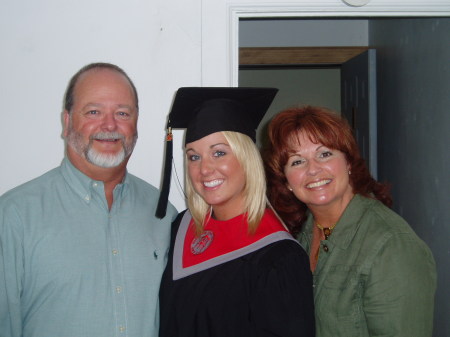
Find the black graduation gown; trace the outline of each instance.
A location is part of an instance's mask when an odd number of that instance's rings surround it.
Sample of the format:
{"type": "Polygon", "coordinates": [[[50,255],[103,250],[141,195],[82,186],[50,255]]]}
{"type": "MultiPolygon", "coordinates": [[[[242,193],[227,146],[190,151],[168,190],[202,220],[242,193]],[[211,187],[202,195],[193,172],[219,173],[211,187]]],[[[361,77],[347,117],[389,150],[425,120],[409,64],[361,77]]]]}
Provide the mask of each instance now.
{"type": "Polygon", "coordinates": [[[160,337],[213,337],[292,336],[313,337],[315,333],[312,280],[309,264],[309,258],[301,246],[294,240],[284,239],[271,243],[255,251],[198,272],[173,280],[173,266],[174,244],[183,213],[172,224],[172,239],[167,266],[163,275],[160,293],[160,337]]]}

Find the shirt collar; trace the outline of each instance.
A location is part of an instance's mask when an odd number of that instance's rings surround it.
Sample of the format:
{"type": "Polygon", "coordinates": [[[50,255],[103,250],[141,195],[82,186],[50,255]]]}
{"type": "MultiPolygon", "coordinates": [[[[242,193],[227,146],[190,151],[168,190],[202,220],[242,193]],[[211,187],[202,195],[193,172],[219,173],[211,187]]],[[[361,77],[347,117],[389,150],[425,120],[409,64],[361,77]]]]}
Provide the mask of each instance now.
{"type": "MultiPolygon", "coordinates": [[[[64,178],[68,184],[75,192],[75,193],[87,203],[89,204],[92,199],[94,191],[98,191],[100,187],[103,192],[103,181],[99,181],[91,179],[75,167],[66,156],[64,158],[61,165],[61,171],[64,178]]],[[[129,181],[129,177],[128,172],[126,172],[122,183],[117,185],[116,189],[119,193],[123,193],[127,188],[129,181]]]]}
{"type": "MultiPolygon", "coordinates": [[[[356,194],[347,206],[329,238],[328,241],[345,250],[350,244],[360,225],[362,216],[363,216],[370,205],[374,200],[362,196],[358,194],[356,194]]],[[[309,234],[312,234],[312,227],[314,223],[312,214],[309,212],[303,231],[309,234]]]]}

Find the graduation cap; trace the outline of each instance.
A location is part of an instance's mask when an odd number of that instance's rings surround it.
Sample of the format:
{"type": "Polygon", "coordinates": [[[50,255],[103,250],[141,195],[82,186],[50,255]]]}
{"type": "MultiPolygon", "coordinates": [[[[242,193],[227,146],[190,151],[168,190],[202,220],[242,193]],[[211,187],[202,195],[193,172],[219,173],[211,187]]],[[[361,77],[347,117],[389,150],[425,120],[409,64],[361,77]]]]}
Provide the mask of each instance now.
{"type": "Polygon", "coordinates": [[[274,88],[223,87],[184,87],[178,89],[168,118],[167,127],[166,148],[163,179],[160,196],[156,212],[157,218],[163,218],[166,213],[169,192],[173,149],[171,129],[186,129],[185,144],[193,142],[213,133],[223,131],[233,131],[247,135],[255,142],[257,128],[272,102],[278,90],[274,88]]]}

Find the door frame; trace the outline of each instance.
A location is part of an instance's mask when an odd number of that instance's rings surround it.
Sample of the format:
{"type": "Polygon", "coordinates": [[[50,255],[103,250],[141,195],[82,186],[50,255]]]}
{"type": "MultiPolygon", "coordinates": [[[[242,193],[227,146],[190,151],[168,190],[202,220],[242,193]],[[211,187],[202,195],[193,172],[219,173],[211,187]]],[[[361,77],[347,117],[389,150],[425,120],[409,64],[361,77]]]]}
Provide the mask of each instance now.
{"type": "Polygon", "coordinates": [[[270,4],[254,3],[239,4],[233,3],[227,3],[228,29],[228,82],[230,86],[238,86],[239,60],[239,20],[246,18],[315,18],[358,18],[393,17],[450,17],[450,5],[446,4],[438,0],[429,0],[425,6],[421,0],[411,0],[407,6],[400,1],[391,0],[387,2],[383,0],[378,1],[372,0],[369,4],[362,7],[337,5],[335,2],[329,3],[322,1],[312,5],[310,3],[299,3],[294,6],[290,3],[278,4],[275,6],[270,4]]]}

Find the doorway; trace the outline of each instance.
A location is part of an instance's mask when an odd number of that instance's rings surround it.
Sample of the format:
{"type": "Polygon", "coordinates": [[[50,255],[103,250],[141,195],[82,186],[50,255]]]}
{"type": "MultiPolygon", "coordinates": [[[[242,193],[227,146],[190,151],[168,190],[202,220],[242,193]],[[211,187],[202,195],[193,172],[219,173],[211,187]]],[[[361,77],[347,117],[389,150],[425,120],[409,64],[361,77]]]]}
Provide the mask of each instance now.
{"type": "MultiPolygon", "coordinates": [[[[450,335],[450,324],[447,318],[450,312],[450,293],[444,286],[450,275],[448,249],[445,240],[450,235],[448,198],[449,184],[448,175],[450,164],[447,147],[450,130],[450,121],[448,112],[450,76],[448,62],[450,55],[450,45],[441,42],[447,40],[450,27],[450,20],[446,17],[426,17],[398,18],[369,18],[370,40],[378,53],[378,70],[379,98],[378,102],[379,164],[379,180],[391,182],[395,210],[409,222],[417,234],[431,247],[437,263],[438,275],[438,286],[435,311],[434,335],[439,336],[450,335]]],[[[254,40],[256,46],[273,35],[261,32],[262,37],[254,40]]],[[[289,32],[290,36],[298,37],[299,34],[289,32]]],[[[297,18],[297,20],[311,20],[308,18],[297,18]]],[[[281,43],[287,34],[282,34],[281,43]]],[[[235,84],[234,78],[232,73],[231,82],[235,84]]]]}
{"type": "Polygon", "coordinates": [[[264,118],[258,130],[258,145],[262,145],[264,141],[264,131],[268,121],[279,111],[285,108],[296,105],[315,105],[327,107],[339,113],[341,112],[341,78],[340,69],[342,64],[364,52],[368,49],[368,21],[364,19],[291,19],[278,19],[239,19],[239,86],[263,86],[276,87],[280,89],[270,109],[264,118]]]}

